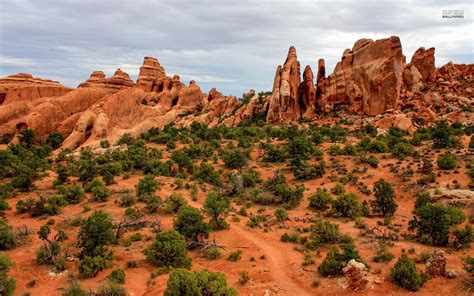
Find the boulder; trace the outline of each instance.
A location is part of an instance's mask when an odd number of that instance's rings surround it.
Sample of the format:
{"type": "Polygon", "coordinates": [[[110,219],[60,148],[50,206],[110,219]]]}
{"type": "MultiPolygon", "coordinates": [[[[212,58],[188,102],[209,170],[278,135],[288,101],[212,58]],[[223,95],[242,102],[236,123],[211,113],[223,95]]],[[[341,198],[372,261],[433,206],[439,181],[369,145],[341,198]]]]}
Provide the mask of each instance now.
{"type": "Polygon", "coordinates": [[[426,273],[432,276],[445,276],[446,272],[446,259],[442,250],[435,250],[434,254],[432,255],[430,259],[427,260],[426,265],[426,273]]]}
{"type": "Polygon", "coordinates": [[[414,67],[418,70],[421,75],[422,82],[435,82],[436,78],[436,74],[435,59],[434,55],[435,51],[435,48],[430,48],[426,50],[424,47],[420,47],[413,55],[411,61],[409,65],[414,67]]]}
{"type": "Polygon", "coordinates": [[[348,287],[354,291],[361,291],[365,289],[369,283],[368,274],[366,266],[362,263],[358,262],[354,259],[351,259],[348,263],[343,269],[343,273],[348,283],[348,287]]]}

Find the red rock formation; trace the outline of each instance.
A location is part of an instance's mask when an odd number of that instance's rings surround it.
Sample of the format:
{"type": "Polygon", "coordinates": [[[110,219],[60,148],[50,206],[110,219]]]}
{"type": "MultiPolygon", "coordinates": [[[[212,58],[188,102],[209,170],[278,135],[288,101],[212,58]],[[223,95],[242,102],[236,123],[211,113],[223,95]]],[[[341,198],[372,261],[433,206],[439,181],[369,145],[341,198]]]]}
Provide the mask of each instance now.
{"type": "Polygon", "coordinates": [[[300,65],[297,59],[296,50],[292,45],[289,49],[288,55],[283,67],[279,66],[277,68],[272,93],[272,97],[270,98],[269,109],[267,116],[267,122],[272,123],[285,123],[297,120],[301,115],[298,92],[300,81],[300,65]]]}
{"type": "Polygon", "coordinates": [[[307,119],[312,119],[315,117],[316,101],[316,90],[315,85],[313,79],[313,73],[309,64],[305,69],[303,73],[303,82],[301,82],[299,89],[299,102],[298,102],[303,113],[302,116],[307,119]]]}
{"type": "Polygon", "coordinates": [[[109,88],[113,90],[119,90],[124,88],[133,86],[134,84],[130,77],[127,73],[122,71],[121,69],[117,69],[113,76],[107,79],[102,71],[95,71],[91,74],[89,79],[82,83],[78,86],[79,88],[84,87],[98,87],[109,88]]]}
{"type": "Polygon", "coordinates": [[[61,96],[72,90],[56,81],[38,78],[34,78],[31,74],[20,73],[0,78],[0,105],[27,100],[28,101],[43,97],[61,96]]]}
{"type": "Polygon", "coordinates": [[[390,38],[373,41],[369,39],[362,39],[357,41],[353,46],[352,50],[346,49],[342,57],[341,61],[337,63],[334,72],[325,79],[318,81],[318,93],[317,102],[322,105],[323,111],[328,111],[338,105],[348,105],[351,112],[369,115],[376,115],[384,112],[387,110],[396,108],[399,97],[402,78],[402,73],[405,63],[399,38],[395,36],[390,38]]]}
{"type": "Polygon", "coordinates": [[[137,81],[137,85],[145,91],[149,92],[154,90],[159,91],[163,89],[168,87],[169,80],[167,79],[164,68],[162,67],[157,59],[152,57],[145,57],[142,67],[140,69],[139,75],[137,81]]]}
{"type": "Polygon", "coordinates": [[[426,51],[425,48],[421,47],[413,55],[410,64],[411,65],[415,66],[420,73],[422,77],[422,82],[434,82],[436,78],[436,74],[435,59],[434,55],[435,51],[435,48],[430,48],[426,51]]]}

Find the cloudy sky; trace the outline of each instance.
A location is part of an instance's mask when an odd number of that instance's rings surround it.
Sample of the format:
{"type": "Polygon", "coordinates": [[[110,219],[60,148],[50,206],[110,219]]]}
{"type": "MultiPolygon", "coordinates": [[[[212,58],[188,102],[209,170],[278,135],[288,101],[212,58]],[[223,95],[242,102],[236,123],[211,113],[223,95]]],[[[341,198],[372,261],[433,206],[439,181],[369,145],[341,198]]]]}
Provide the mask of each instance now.
{"type": "Polygon", "coordinates": [[[86,79],[93,70],[102,70],[108,75],[112,75],[116,68],[122,68],[135,80],[144,56],[157,57],[165,68],[168,75],[179,74],[185,83],[194,78],[206,93],[213,85],[225,93],[239,96],[248,89],[271,90],[276,65],[283,63],[289,46],[295,44],[302,68],[308,64],[315,68],[319,57],[326,60],[327,73],[331,71],[345,48],[351,48],[356,40],[362,38],[380,39],[395,35],[400,36],[404,52],[408,60],[418,47],[436,47],[436,65],[440,66],[451,60],[458,63],[474,63],[473,0],[427,1],[319,1],[315,0],[271,1],[244,1],[217,0],[213,1],[157,0],[74,0],[0,0],[0,76],[21,72],[31,73],[35,76],[59,80],[66,85],[74,87],[86,79]],[[442,19],[442,10],[459,9],[464,11],[464,19],[442,19]]]}

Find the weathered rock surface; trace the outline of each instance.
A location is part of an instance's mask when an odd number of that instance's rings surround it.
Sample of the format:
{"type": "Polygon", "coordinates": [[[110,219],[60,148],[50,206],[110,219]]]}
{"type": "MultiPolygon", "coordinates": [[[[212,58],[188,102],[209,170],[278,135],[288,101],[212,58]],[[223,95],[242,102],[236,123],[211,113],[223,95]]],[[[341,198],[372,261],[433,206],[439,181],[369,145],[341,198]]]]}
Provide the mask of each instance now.
{"type": "Polygon", "coordinates": [[[446,259],[442,250],[436,250],[432,256],[427,260],[426,265],[426,273],[433,276],[445,276],[446,272],[446,259]]]}
{"type": "Polygon", "coordinates": [[[120,89],[133,86],[134,84],[127,72],[123,72],[121,69],[117,69],[113,76],[107,79],[105,75],[102,71],[95,71],[91,74],[89,79],[82,83],[78,86],[79,88],[84,87],[98,87],[109,88],[115,90],[120,90],[120,89]]]}
{"type": "Polygon", "coordinates": [[[436,75],[435,58],[434,56],[435,52],[435,48],[430,48],[426,50],[422,46],[414,53],[411,60],[410,65],[415,66],[421,75],[422,82],[434,82],[436,79],[436,75]]]}
{"type": "Polygon", "coordinates": [[[56,81],[38,78],[33,77],[31,74],[20,73],[0,78],[0,105],[8,104],[13,102],[26,101],[24,100],[31,101],[38,98],[59,96],[63,95],[72,90],[56,81]]]}
{"type": "Polygon", "coordinates": [[[270,123],[286,123],[297,120],[301,115],[301,107],[299,103],[299,97],[298,93],[300,82],[300,65],[298,60],[295,47],[291,46],[288,52],[287,58],[283,66],[278,65],[276,72],[271,96],[269,104],[269,108],[266,120],[270,123]]]}
{"type": "Polygon", "coordinates": [[[67,88],[56,81],[36,78],[29,74],[18,74],[0,78],[0,136],[9,135],[16,141],[17,131],[28,128],[33,129],[39,137],[56,130],[67,136],[64,147],[74,148],[83,145],[97,145],[103,138],[113,142],[125,133],[137,136],[151,127],[161,127],[169,123],[184,126],[197,122],[213,127],[218,125],[235,126],[243,121],[276,124],[296,123],[301,119],[315,123],[318,119],[325,123],[332,113],[338,115],[345,110],[348,116],[368,115],[373,117],[357,117],[363,121],[369,121],[381,129],[395,127],[413,132],[420,123],[429,123],[441,117],[450,121],[470,122],[474,121],[474,112],[465,112],[465,108],[474,108],[474,65],[448,63],[437,70],[434,65],[434,49],[421,48],[414,53],[410,63],[406,66],[399,38],[395,36],[382,40],[359,39],[351,49],[345,50],[333,73],[326,77],[325,59],[318,59],[316,81],[310,65],[306,66],[301,76],[300,67],[295,48],[290,46],[284,65],[277,67],[271,94],[250,91],[240,100],[233,96],[226,96],[212,88],[206,96],[194,81],[185,86],[178,75],[168,76],[156,58],[145,57],[136,82],[132,81],[128,74],[119,69],[108,79],[102,71],[96,71],[76,89],[67,88]]]}
{"type": "Polygon", "coordinates": [[[348,263],[343,269],[343,274],[346,279],[348,284],[348,288],[354,291],[360,291],[364,290],[367,286],[369,282],[368,275],[369,274],[366,267],[363,263],[358,262],[352,258],[348,263]]]}
{"type": "Polygon", "coordinates": [[[398,37],[394,36],[390,38],[373,41],[369,39],[362,39],[357,41],[351,50],[347,48],[342,57],[341,61],[337,63],[334,72],[325,79],[318,81],[318,91],[320,94],[317,99],[325,111],[329,111],[338,105],[348,105],[350,111],[358,114],[373,115],[381,114],[387,110],[396,108],[400,93],[400,89],[402,82],[402,75],[405,64],[400,41],[398,37]]]}

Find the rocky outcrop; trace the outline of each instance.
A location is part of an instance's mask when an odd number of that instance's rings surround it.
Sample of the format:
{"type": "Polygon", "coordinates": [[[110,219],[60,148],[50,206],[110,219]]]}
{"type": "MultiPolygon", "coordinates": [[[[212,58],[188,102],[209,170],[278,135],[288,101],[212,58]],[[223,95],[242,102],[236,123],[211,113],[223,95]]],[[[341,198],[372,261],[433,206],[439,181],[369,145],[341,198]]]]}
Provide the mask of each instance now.
{"type": "Polygon", "coordinates": [[[343,269],[343,274],[346,279],[348,284],[348,288],[354,291],[360,291],[364,290],[367,286],[369,282],[369,274],[365,265],[353,259],[351,259],[348,263],[343,269]]]}
{"type": "Polygon", "coordinates": [[[337,63],[334,72],[325,79],[318,81],[318,95],[317,99],[325,111],[331,110],[338,105],[347,105],[350,111],[357,114],[374,115],[381,114],[387,110],[396,108],[399,97],[402,80],[402,74],[405,64],[400,41],[398,37],[394,36],[390,38],[373,41],[369,39],[362,39],[357,41],[353,46],[352,50],[346,49],[342,57],[341,61],[337,63]]]}
{"type": "Polygon", "coordinates": [[[33,129],[38,136],[43,136],[55,130],[60,130],[66,135],[71,132],[73,126],[77,120],[79,114],[87,109],[97,102],[111,91],[100,88],[81,88],[67,92],[64,96],[46,97],[38,98],[31,101],[29,100],[20,101],[13,104],[7,104],[0,106],[0,135],[8,134],[13,137],[13,142],[16,141],[15,136],[19,130],[26,129],[33,129]]]}
{"type": "Polygon", "coordinates": [[[105,75],[102,71],[94,71],[87,80],[79,85],[78,88],[85,87],[96,87],[109,88],[113,90],[119,90],[128,87],[132,87],[134,84],[130,77],[127,73],[122,71],[121,69],[117,69],[113,76],[107,79],[105,75]]]}
{"type": "Polygon", "coordinates": [[[72,90],[56,81],[52,80],[37,78],[34,77],[30,74],[22,73],[11,75],[1,78],[0,79],[0,105],[8,104],[13,102],[30,101],[43,97],[54,97],[63,95],[72,90]]]}
{"type": "Polygon", "coordinates": [[[191,114],[187,116],[182,118],[178,123],[184,126],[190,126],[192,122],[196,122],[210,126],[214,127],[222,123],[227,119],[227,125],[233,125],[235,118],[235,111],[241,106],[242,102],[233,96],[225,96],[214,88],[209,91],[206,101],[207,102],[205,106],[200,113],[196,114],[191,114]]]}
{"type": "Polygon", "coordinates": [[[426,51],[425,48],[421,47],[414,53],[411,60],[410,65],[416,67],[420,74],[421,74],[421,78],[422,82],[435,82],[436,76],[435,58],[434,56],[435,52],[435,48],[430,48],[426,51]]]}
{"type": "Polygon", "coordinates": [[[436,250],[432,256],[426,261],[426,273],[432,276],[445,276],[446,272],[446,259],[442,250],[436,250]]]}
{"type": "Polygon", "coordinates": [[[164,68],[159,63],[158,59],[151,57],[145,57],[143,64],[140,69],[139,75],[137,81],[137,85],[145,91],[149,92],[154,91],[159,91],[168,88],[170,81],[167,79],[164,68]]]}
{"type": "Polygon", "coordinates": [[[299,106],[304,113],[301,115],[306,119],[311,119],[315,118],[316,114],[315,115],[316,107],[316,88],[314,82],[313,73],[309,64],[305,69],[303,73],[303,80],[299,87],[299,100],[298,102],[299,106]]]}
{"type": "Polygon", "coordinates": [[[278,66],[275,75],[271,99],[270,97],[269,108],[266,119],[270,123],[286,123],[297,120],[301,115],[301,110],[299,102],[299,96],[298,92],[300,83],[300,65],[297,59],[296,51],[295,47],[291,46],[288,52],[287,58],[283,66],[278,66]]]}

